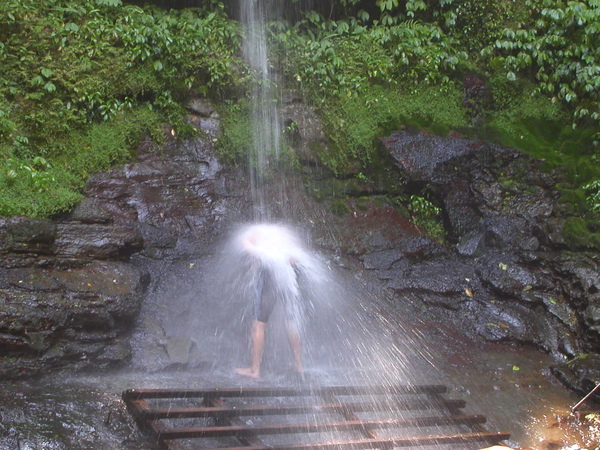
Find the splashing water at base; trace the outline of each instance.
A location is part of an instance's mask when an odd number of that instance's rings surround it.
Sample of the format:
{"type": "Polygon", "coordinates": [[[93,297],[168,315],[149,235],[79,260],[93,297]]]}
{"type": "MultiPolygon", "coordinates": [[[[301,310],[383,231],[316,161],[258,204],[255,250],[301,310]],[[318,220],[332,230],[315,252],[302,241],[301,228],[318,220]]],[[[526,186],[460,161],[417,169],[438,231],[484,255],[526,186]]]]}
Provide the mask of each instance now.
{"type": "Polygon", "coordinates": [[[274,307],[268,321],[263,360],[262,377],[276,384],[290,375],[289,366],[293,360],[288,343],[289,321],[294,322],[301,339],[305,373],[316,382],[386,384],[408,383],[410,379],[423,381],[424,373],[433,382],[429,354],[414,342],[420,339],[417,330],[404,330],[401,323],[389,324],[384,304],[357,279],[355,271],[341,269],[310,248],[298,232],[288,225],[276,224],[252,224],[241,227],[234,232],[203,282],[206,292],[198,306],[198,316],[193,319],[192,331],[195,341],[203,343],[204,357],[218,371],[233,373],[233,368],[249,363],[252,324],[256,316],[257,284],[263,283],[261,295],[269,302],[273,301],[274,307]],[[268,271],[268,282],[261,280],[268,271]]]}
{"type": "MultiPolygon", "coordinates": [[[[203,353],[200,357],[207,363],[206,370],[199,371],[196,382],[218,387],[237,386],[301,386],[309,389],[327,386],[389,386],[423,384],[438,384],[437,376],[422,345],[415,345],[420,338],[416,330],[405,330],[395,315],[387,313],[385,303],[358,278],[355,269],[345,269],[312,250],[298,232],[288,225],[263,223],[240,226],[223,246],[219,256],[200,283],[206,290],[198,297],[197,312],[191,334],[203,353]],[[261,282],[265,269],[268,273],[260,294],[263,298],[273,296],[275,303],[266,328],[267,334],[259,380],[241,376],[235,368],[247,368],[251,358],[252,327],[257,317],[255,306],[257,298],[256,286],[261,282]],[[295,373],[294,356],[288,343],[289,320],[294,321],[301,339],[304,370],[302,377],[295,373]]],[[[408,412],[399,413],[392,398],[382,400],[380,396],[364,396],[363,401],[374,405],[384,401],[383,419],[400,419],[399,415],[412,414],[408,412]]],[[[346,440],[351,436],[327,431],[319,439],[346,440]]],[[[321,411],[304,418],[309,423],[326,420],[321,411]]],[[[275,418],[252,418],[252,425],[267,423],[275,418]]],[[[267,437],[265,442],[277,446],[276,437],[267,437]]],[[[364,420],[382,418],[365,412],[364,420]]],[[[356,401],[350,396],[345,401],[356,401]]]]}

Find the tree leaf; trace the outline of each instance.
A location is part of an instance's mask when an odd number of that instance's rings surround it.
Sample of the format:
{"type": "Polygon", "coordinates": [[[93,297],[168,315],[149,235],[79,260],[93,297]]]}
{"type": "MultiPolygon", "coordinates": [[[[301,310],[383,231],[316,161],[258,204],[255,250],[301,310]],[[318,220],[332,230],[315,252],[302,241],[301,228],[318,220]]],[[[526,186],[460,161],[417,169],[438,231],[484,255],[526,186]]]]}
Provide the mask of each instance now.
{"type": "Polygon", "coordinates": [[[72,22],[70,22],[65,25],[65,29],[71,32],[76,33],[79,31],[79,26],[76,24],[72,22]]]}
{"type": "Polygon", "coordinates": [[[51,93],[56,91],[56,86],[50,81],[44,85],[44,89],[49,92],[51,93]]]}
{"type": "Polygon", "coordinates": [[[96,0],[96,4],[100,5],[113,6],[122,6],[122,1],[120,0],[96,0]]]}

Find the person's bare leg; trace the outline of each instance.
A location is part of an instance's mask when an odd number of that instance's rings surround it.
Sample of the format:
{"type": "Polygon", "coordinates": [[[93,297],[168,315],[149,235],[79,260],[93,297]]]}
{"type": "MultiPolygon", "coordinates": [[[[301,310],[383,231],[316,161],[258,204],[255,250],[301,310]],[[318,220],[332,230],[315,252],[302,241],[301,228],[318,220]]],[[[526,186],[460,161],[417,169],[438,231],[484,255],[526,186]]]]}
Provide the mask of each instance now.
{"type": "Polygon", "coordinates": [[[287,327],[288,337],[291,349],[293,354],[294,360],[294,370],[297,372],[303,372],[303,367],[301,349],[301,340],[299,332],[296,325],[288,322],[287,327]]]}
{"type": "Polygon", "coordinates": [[[237,374],[253,378],[260,378],[260,370],[264,346],[266,323],[255,320],[254,319],[252,327],[251,348],[251,367],[235,369],[237,374]]]}

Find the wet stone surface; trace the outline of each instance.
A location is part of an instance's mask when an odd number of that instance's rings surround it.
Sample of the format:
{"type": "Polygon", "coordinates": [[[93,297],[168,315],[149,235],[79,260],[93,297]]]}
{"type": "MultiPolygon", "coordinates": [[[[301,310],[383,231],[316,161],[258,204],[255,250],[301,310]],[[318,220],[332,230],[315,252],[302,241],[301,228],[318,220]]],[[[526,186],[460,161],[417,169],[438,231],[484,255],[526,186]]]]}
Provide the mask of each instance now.
{"type": "MultiPolygon", "coordinates": [[[[444,252],[415,254],[402,238],[392,238],[386,250],[399,261],[398,251],[410,261],[396,277],[390,276],[389,259],[377,257],[381,252],[367,249],[359,255],[366,269],[380,275],[389,288],[400,295],[417,292],[425,303],[436,304],[453,313],[449,317],[474,335],[493,341],[533,344],[554,356],[559,363],[597,351],[600,339],[597,329],[596,284],[600,274],[599,257],[593,253],[565,251],[561,239],[557,239],[556,225],[564,220],[556,203],[558,196],[552,177],[538,169],[536,161],[514,150],[458,137],[440,137],[416,131],[401,131],[382,139],[384,150],[391,155],[408,184],[424,184],[442,208],[442,215],[448,219],[448,241],[444,252]],[[457,316],[468,317],[468,321],[457,316]]],[[[584,391],[584,374],[575,367],[576,376],[563,376],[563,381],[580,391],[584,391]]],[[[386,233],[386,224],[369,223],[370,232],[386,233]]]]}
{"type": "Polygon", "coordinates": [[[157,269],[164,260],[184,258],[207,251],[207,245],[222,234],[232,216],[242,214],[247,203],[243,177],[222,167],[215,156],[214,141],[219,135],[218,117],[197,115],[190,118],[203,130],[199,139],[179,142],[166,128],[167,144],[156,150],[150,142],[140,144],[138,161],[110,171],[93,175],[88,181],[84,200],[69,213],[50,221],[14,217],[0,219],[0,377],[10,379],[40,375],[52,371],[108,370],[126,365],[131,358],[132,350],[128,340],[157,269]]]}
{"type": "Polygon", "coordinates": [[[8,450],[29,449],[63,450],[81,448],[108,450],[118,449],[129,450],[142,450],[154,447],[154,443],[141,433],[120,399],[106,392],[88,387],[73,385],[47,384],[39,385],[23,383],[16,384],[5,383],[0,394],[0,448],[8,450]]]}

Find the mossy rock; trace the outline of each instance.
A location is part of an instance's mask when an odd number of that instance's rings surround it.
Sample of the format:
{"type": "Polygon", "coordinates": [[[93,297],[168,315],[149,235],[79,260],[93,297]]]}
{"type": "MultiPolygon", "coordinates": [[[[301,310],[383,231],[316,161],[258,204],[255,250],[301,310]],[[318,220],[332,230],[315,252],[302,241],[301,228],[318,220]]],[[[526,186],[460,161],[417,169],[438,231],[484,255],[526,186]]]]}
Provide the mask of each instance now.
{"type": "Polygon", "coordinates": [[[591,223],[585,219],[580,217],[572,217],[566,220],[562,231],[565,242],[571,249],[600,249],[600,233],[591,231],[596,227],[590,227],[591,223]]]}
{"type": "Polygon", "coordinates": [[[561,191],[561,195],[559,201],[569,212],[577,214],[582,214],[586,212],[589,208],[586,198],[585,192],[581,189],[565,189],[561,191]]]}
{"type": "Polygon", "coordinates": [[[346,204],[345,200],[341,199],[336,199],[331,202],[331,209],[333,213],[337,216],[342,216],[350,213],[351,211],[347,204],[346,204]]]}

